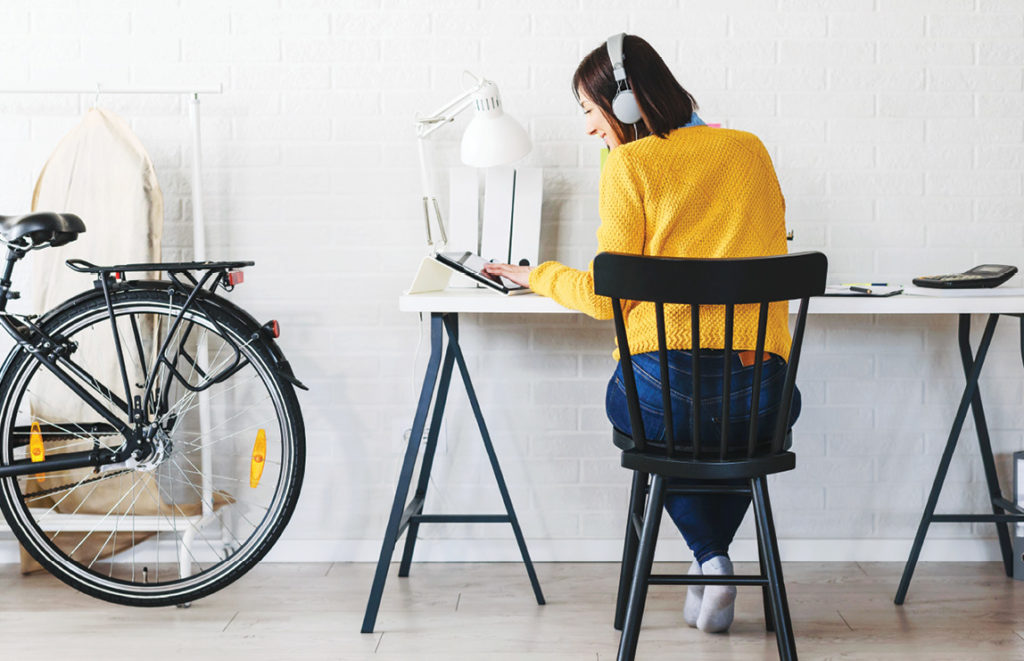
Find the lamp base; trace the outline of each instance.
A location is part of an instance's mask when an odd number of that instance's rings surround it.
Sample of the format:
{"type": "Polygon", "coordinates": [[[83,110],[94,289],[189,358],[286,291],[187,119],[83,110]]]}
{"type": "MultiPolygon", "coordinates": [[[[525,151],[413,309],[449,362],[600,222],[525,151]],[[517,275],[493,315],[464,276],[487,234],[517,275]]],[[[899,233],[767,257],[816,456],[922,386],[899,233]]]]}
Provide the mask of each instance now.
{"type": "Polygon", "coordinates": [[[422,260],[416,275],[406,294],[413,294],[440,291],[447,288],[453,271],[439,262],[432,256],[426,256],[422,260]]]}

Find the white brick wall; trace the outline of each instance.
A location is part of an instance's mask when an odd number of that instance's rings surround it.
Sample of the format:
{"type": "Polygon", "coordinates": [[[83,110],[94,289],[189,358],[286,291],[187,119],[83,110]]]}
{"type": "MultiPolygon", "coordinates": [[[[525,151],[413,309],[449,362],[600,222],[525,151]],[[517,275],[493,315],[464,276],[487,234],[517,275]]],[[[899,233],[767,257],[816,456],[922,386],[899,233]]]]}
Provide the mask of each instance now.
{"type": "MultiPolygon", "coordinates": [[[[508,110],[527,124],[536,147],[525,163],[546,168],[542,256],[584,266],[595,248],[598,144],[585,136],[568,84],[579,57],[622,29],[648,37],[700,103],[703,118],[759,134],[772,154],[786,194],[795,250],[820,249],[829,254],[833,281],[872,277],[895,281],[990,261],[1021,264],[1024,211],[1024,5],[1018,0],[776,0],[520,1],[282,0],[192,1],[8,0],[0,10],[0,87],[224,85],[225,94],[202,99],[210,255],[258,260],[234,298],[261,318],[281,319],[283,347],[312,392],[302,394],[310,451],[304,496],[279,557],[374,559],[381,537],[427,350],[417,317],[396,312],[396,297],[409,281],[423,247],[413,120],[456,94],[466,68],[498,81],[508,110]]],[[[779,531],[792,557],[902,558],[916,524],[962,386],[953,319],[939,317],[815,318],[811,320],[803,365],[804,414],[796,429],[799,469],[772,479],[779,531]]],[[[539,318],[504,315],[462,319],[467,357],[524,529],[537,558],[613,559],[618,553],[628,477],[619,467],[601,404],[610,369],[611,325],[570,315],[539,318]]],[[[34,178],[59,137],[74,125],[93,97],[0,95],[0,214],[27,211],[34,178]]],[[[165,258],[188,257],[191,243],[187,109],[179,98],[101,97],[101,104],[128,118],[154,158],[167,203],[165,258]]],[[[499,507],[464,396],[455,384],[428,504],[433,511],[499,507]]],[[[1001,471],[1024,440],[1024,379],[1015,324],[1006,321],[997,333],[982,386],[1001,471]]],[[[425,527],[424,557],[515,557],[508,530],[499,526],[425,527]]],[[[925,555],[993,557],[990,526],[934,526],[925,555]]],[[[954,462],[942,507],[983,509],[983,475],[974,452],[961,451],[954,462]]],[[[461,119],[433,141],[436,163],[455,164],[461,119]]],[[[741,555],[751,550],[749,520],[742,531],[741,555]]],[[[666,557],[684,555],[678,543],[662,545],[666,557]]]]}

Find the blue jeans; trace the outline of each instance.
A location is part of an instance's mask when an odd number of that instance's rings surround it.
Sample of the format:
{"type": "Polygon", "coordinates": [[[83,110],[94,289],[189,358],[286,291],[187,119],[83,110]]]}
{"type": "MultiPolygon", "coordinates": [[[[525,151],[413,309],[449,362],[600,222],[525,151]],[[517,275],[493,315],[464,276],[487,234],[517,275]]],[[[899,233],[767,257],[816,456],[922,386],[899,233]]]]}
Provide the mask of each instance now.
{"type": "MultiPolygon", "coordinates": [[[[727,555],[729,547],[750,503],[749,495],[692,494],[666,496],[665,508],[700,563],[716,555],[727,555]]],[[[658,353],[652,352],[632,356],[646,439],[663,442],[665,434],[658,353]]],[[[723,384],[721,353],[704,351],[701,357],[701,408],[700,433],[702,447],[710,449],[718,446],[722,428],[721,411],[723,384]]],[[[669,380],[671,389],[673,432],[677,445],[691,441],[692,390],[692,354],[688,351],[669,351],[669,380]]],[[[737,448],[745,448],[751,412],[751,394],[754,366],[744,367],[735,355],[731,369],[729,439],[737,439],[737,448]]],[[[787,365],[781,357],[773,355],[763,365],[758,410],[758,426],[760,438],[769,438],[774,431],[787,365]]],[[[607,414],[612,424],[621,431],[632,433],[620,363],[608,384],[606,399],[607,414]]],[[[800,391],[795,389],[789,423],[793,424],[801,411],[800,391]]],[[[671,480],[669,485],[712,483],[699,481],[671,480]]],[[[713,482],[745,484],[747,480],[713,482]]]]}

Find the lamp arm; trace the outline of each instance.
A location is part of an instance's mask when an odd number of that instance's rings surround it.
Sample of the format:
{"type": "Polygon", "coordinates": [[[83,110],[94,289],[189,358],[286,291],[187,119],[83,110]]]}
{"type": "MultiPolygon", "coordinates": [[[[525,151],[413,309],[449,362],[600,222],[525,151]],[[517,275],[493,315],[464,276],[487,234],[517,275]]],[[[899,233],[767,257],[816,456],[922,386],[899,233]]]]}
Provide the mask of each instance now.
{"type": "Polygon", "coordinates": [[[455,117],[473,104],[473,96],[491,81],[478,77],[470,73],[476,80],[476,85],[466,90],[426,117],[417,117],[417,136],[422,138],[427,136],[445,124],[453,121],[455,117]]]}
{"type": "MultiPolygon", "coordinates": [[[[460,99],[461,103],[446,106],[444,114],[439,113],[426,118],[417,118],[417,133],[418,137],[423,138],[428,136],[432,133],[446,124],[454,121],[455,117],[473,104],[472,96],[460,99]]],[[[471,94],[478,90],[474,89],[471,94]]]]}

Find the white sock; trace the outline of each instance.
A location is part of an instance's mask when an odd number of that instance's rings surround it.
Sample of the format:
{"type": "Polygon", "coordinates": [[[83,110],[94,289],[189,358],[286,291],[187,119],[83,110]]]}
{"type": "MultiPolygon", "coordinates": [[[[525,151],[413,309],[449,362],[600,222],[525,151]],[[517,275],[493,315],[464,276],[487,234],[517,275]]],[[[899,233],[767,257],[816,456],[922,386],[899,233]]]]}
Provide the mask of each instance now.
{"type": "MultiPolygon", "coordinates": [[[[737,592],[735,586],[717,586],[709,585],[705,587],[697,622],[697,628],[702,631],[710,633],[726,631],[732,623],[734,615],[734,604],[737,592]]],[[[701,566],[701,573],[706,576],[723,575],[733,575],[733,567],[730,559],[722,554],[706,560],[701,566]]]]}
{"type": "MultiPolygon", "coordinates": [[[[696,627],[701,608],[702,598],[704,591],[704,586],[700,585],[690,585],[687,590],[687,595],[683,611],[684,620],[690,627],[696,627]]],[[[694,560],[691,565],[688,572],[689,575],[702,575],[700,563],[694,560]]]]}

